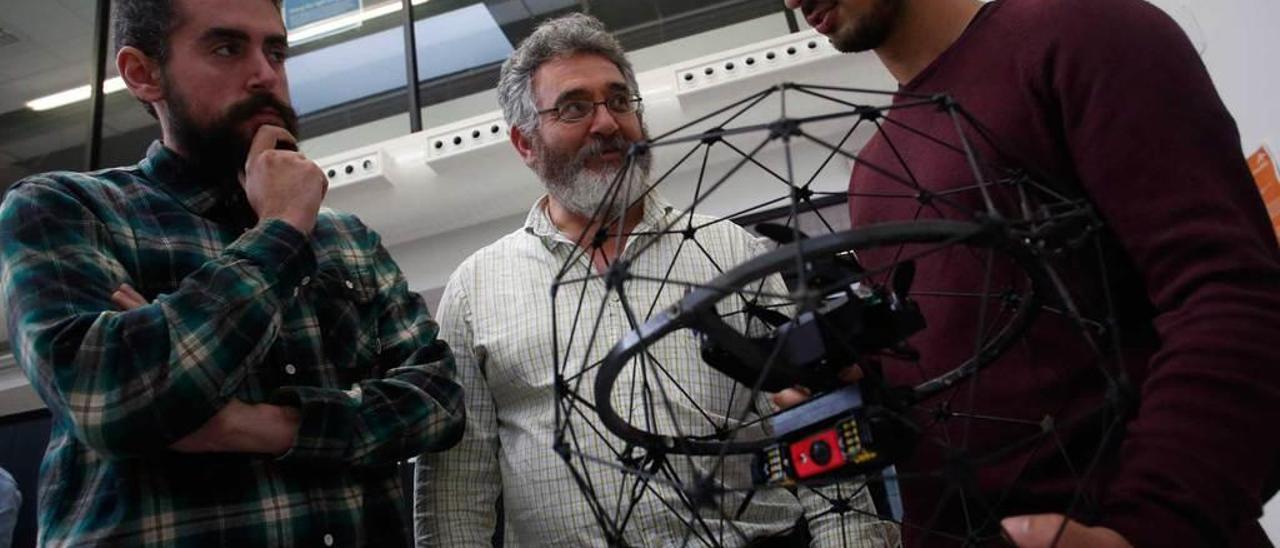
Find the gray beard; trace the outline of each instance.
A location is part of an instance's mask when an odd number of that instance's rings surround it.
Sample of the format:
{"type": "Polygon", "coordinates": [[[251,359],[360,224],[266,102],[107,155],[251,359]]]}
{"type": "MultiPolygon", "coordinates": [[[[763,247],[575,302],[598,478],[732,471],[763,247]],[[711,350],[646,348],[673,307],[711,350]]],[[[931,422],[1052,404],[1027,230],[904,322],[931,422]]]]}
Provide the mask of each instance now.
{"type": "Polygon", "coordinates": [[[633,204],[640,200],[648,189],[649,161],[636,161],[635,167],[625,170],[625,175],[618,177],[623,168],[599,172],[582,168],[570,176],[568,180],[556,181],[546,180],[548,192],[559,204],[575,214],[604,221],[621,215],[633,204]]]}
{"type": "MultiPolygon", "coordinates": [[[[623,215],[629,206],[639,201],[649,188],[648,182],[653,157],[648,153],[632,156],[629,165],[625,162],[617,169],[594,171],[586,168],[585,164],[587,159],[599,153],[603,145],[599,143],[592,143],[583,148],[575,157],[566,160],[552,157],[545,149],[539,151],[538,171],[550,196],[563,207],[577,215],[602,221],[606,221],[623,215]]],[[[626,142],[614,142],[615,146],[625,149],[626,142]]]]}

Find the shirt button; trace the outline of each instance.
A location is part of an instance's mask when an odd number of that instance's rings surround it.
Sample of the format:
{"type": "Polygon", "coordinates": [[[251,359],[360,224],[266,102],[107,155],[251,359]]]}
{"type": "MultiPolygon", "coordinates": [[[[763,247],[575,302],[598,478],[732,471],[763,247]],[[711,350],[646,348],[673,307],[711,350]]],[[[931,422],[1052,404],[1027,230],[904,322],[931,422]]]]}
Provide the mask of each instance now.
{"type": "Polygon", "coordinates": [[[334,542],[334,537],[330,534],[325,534],[323,537],[323,542],[325,546],[333,546],[334,542]]]}
{"type": "Polygon", "coordinates": [[[345,286],[349,289],[354,289],[354,283],[350,280],[346,280],[345,282],[345,286]]]}
{"type": "Polygon", "coordinates": [[[286,364],[285,369],[284,367],[285,371],[288,375],[292,375],[296,374],[296,367],[292,364],[286,364]]]}
{"type": "Polygon", "coordinates": [[[304,276],[304,277],[301,281],[301,285],[304,286],[310,285],[309,284],[312,279],[308,276],[304,276]]]}

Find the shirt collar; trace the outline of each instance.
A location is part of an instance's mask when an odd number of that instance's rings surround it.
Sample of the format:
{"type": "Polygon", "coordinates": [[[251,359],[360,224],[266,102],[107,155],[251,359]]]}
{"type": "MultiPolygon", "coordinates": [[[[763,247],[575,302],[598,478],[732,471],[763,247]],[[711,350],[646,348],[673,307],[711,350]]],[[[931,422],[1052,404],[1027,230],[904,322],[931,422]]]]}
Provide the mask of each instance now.
{"type": "MultiPolygon", "coordinates": [[[[546,207],[549,196],[545,194],[534,203],[527,216],[523,227],[526,232],[541,239],[548,248],[553,248],[559,245],[575,245],[573,241],[559,231],[550,218],[546,207]]],[[[633,233],[657,233],[667,227],[676,213],[675,208],[651,190],[644,198],[642,219],[633,230],[633,233]]]]}
{"type": "Polygon", "coordinates": [[[140,168],[147,176],[150,182],[177,200],[186,208],[197,215],[206,216],[217,206],[237,201],[243,202],[243,191],[228,182],[215,182],[205,173],[198,172],[191,163],[158,140],[150,144],[145,158],[140,164],[140,168]]]}

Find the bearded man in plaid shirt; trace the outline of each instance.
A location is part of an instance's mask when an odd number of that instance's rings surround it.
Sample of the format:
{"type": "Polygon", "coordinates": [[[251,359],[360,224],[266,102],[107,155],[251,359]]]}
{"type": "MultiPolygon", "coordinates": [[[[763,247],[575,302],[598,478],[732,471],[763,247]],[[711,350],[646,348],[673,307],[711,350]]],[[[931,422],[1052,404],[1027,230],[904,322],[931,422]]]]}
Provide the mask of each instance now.
{"type": "Polygon", "coordinates": [[[13,185],[0,208],[1,281],[15,355],[52,415],[52,434],[42,468],[38,513],[42,546],[295,546],[404,546],[409,537],[397,462],[415,454],[452,447],[463,431],[463,406],[450,351],[436,336],[437,327],[374,233],[354,217],[319,209],[328,184],[320,169],[297,151],[284,64],[288,46],[277,0],[116,0],[117,66],[130,91],[160,122],[162,137],[137,165],[88,173],[48,172],[13,185]]]}

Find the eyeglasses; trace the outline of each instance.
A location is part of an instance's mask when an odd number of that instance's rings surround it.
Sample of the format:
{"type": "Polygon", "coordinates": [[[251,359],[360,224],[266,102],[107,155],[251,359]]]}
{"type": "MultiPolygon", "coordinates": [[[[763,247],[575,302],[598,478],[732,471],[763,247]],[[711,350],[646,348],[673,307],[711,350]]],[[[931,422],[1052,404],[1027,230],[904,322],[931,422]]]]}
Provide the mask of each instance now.
{"type": "Polygon", "coordinates": [[[575,123],[583,120],[593,115],[598,105],[603,105],[611,112],[615,114],[629,114],[637,112],[640,108],[641,97],[634,95],[616,94],[601,101],[579,100],[571,100],[565,101],[552,108],[538,111],[538,115],[555,114],[557,120],[563,123],[575,123]]]}

